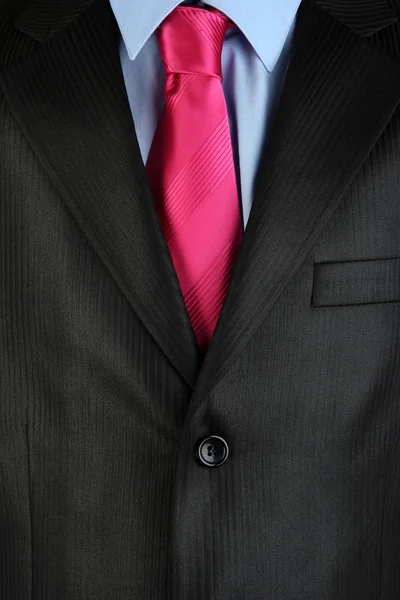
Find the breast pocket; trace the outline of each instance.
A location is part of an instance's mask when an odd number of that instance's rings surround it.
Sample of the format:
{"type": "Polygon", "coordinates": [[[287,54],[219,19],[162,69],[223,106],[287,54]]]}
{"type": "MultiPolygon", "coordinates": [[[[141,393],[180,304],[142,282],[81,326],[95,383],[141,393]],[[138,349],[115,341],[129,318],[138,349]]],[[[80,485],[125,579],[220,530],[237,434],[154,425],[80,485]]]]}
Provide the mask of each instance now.
{"type": "Polygon", "coordinates": [[[389,258],[385,259],[314,263],[314,273],[311,306],[318,307],[354,305],[395,302],[400,302],[400,258],[389,258]]]}

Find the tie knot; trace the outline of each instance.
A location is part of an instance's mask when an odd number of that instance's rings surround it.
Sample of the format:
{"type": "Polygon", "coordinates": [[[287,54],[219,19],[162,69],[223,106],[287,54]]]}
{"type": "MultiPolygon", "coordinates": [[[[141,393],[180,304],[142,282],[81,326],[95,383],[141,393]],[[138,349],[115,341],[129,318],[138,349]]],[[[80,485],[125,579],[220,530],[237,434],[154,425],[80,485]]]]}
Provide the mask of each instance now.
{"type": "Polygon", "coordinates": [[[186,6],[177,6],[161,24],[157,31],[158,42],[166,74],[177,73],[186,73],[207,75],[217,77],[222,81],[221,62],[221,54],[225,33],[229,23],[229,18],[216,9],[210,10],[186,6]]]}

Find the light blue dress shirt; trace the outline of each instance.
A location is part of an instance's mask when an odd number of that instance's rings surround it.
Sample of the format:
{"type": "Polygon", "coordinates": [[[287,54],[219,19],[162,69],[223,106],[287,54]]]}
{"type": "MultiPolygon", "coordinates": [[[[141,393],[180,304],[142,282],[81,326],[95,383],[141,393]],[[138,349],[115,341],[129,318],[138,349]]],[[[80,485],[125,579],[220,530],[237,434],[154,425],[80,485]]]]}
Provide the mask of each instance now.
{"type": "MultiPolygon", "coordinates": [[[[241,202],[244,228],[246,226],[251,207],[255,180],[260,157],[283,85],[288,64],[290,47],[295,18],[301,0],[207,0],[208,4],[224,12],[237,26],[227,31],[223,46],[222,57],[223,88],[227,104],[238,185],[241,202]]],[[[120,49],[121,63],[141,154],[145,165],[164,104],[164,70],[154,31],[163,20],[180,2],[173,0],[110,0],[111,5],[122,35],[120,49]]]]}

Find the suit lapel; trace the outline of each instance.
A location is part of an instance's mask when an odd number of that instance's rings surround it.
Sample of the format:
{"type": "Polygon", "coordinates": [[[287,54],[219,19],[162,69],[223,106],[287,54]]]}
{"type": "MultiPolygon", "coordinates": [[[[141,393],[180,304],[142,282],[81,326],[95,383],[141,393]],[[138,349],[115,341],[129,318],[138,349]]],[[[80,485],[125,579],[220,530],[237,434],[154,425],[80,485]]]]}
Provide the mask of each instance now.
{"type": "Polygon", "coordinates": [[[248,343],[306,257],[387,123],[400,99],[400,80],[397,65],[355,33],[312,2],[303,2],[298,15],[295,34],[294,51],[268,145],[262,156],[253,202],[241,249],[216,330],[197,381],[195,392],[187,415],[188,419],[248,343]]]}
{"type": "MultiPolygon", "coordinates": [[[[200,365],[200,355],[147,181],[145,170],[139,149],[120,67],[118,50],[119,32],[107,0],[98,0],[83,14],[43,45],[27,63],[9,70],[0,82],[9,103],[26,137],[84,233],[151,334],[175,367],[193,388],[200,365]]],[[[36,18],[33,34],[38,38],[50,37],[44,32],[57,29],[57,23],[41,27],[36,18]]],[[[22,20],[19,24],[32,34],[32,24],[22,20]]],[[[71,15],[64,11],[61,20],[68,22],[71,15]]]]}
{"type": "Polygon", "coordinates": [[[17,28],[26,33],[38,41],[43,42],[49,39],[59,31],[73,21],[79,14],[87,9],[95,0],[17,0],[17,5],[19,2],[23,9],[17,11],[14,23],[17,28]]]}
{"type": "Polygon", "coordinates": [[[357,2],[346,0],[315,0],[316,4],[328,12],[337,19],[361,35],[365,36],[369,36],[397,21],[397,17],[395,12],[390,5],[390,0],[372,0],[357,2]]]}
{"type": "Polygon", "coordinates": [[[155,210],[139,150],[119,64],[117,28],[107,1],[98,0],[72,23],[75,3],[81,10],[93,0],[62,1],[56,18],[47,22],[49,0],[35,0],[36,12],[27,9],[16,21],[17,27],[41,41],[49,40],[29,62],[6,73],[1,83],[9,103],[26,136],[85,234],[156,341],[188,383],[196,388],[187,417],[191,416],[204,398],[238,356],[269,312],[307,255],[388,121],[400,99],[399,75],[397,66],[353,31],[368,35],[395,21],[392,12],[388,13],[386,0],[374,0],[351,12],[351,29],[340,22],[349,12],[341,0],[304,0],[299,12],[295,34],[294,51],[268,145],[262,156],[253,203],[242,246],[224,306],[203,366],[177,279],[155,210]],[[374,5],[373,16],[361,14],[363,7],[374,5]]]}

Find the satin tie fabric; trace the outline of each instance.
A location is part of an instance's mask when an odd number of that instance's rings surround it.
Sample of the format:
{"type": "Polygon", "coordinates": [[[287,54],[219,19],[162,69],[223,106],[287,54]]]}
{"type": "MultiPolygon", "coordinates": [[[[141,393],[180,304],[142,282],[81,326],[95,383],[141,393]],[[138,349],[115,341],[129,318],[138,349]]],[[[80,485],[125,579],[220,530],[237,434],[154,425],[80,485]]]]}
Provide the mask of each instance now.
{"type": "Polygon", "coordinates": [[[222,12],[186,6],[178,6],[163,22],[157,30],[157,38],[166,74],[165,87],[165,106],[149,154],[146,169],[166,240],[180,284],[187,309],[200,349],[204,354],[212,337],[223,303],[242,239],[242,224],[227,109],[222,86],[221,53],[226,30],[229,25],[228,19],[222,12]]]}

